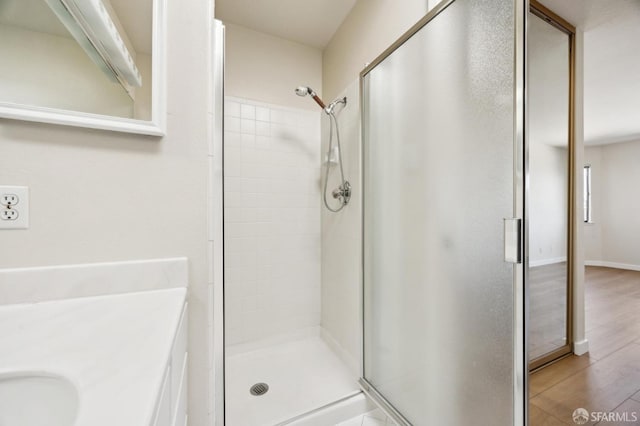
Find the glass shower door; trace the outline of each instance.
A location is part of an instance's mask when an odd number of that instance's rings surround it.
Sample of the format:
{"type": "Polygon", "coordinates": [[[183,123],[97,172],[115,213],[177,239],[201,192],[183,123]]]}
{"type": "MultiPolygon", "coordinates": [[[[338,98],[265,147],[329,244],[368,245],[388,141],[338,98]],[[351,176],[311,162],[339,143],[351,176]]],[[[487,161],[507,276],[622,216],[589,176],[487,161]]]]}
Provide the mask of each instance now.
{"type": "Polygon", "coordinates": [[[524,0],[456,0],[442,3],[362,73],[364,208],[364,364],[361,386],[401,424],[454,426],[469,425],[524,425],[524,400],[523,283],[521,221],[510,218],[523,219],[523,90],[524,0]],[[505,252],[510,242],[516,253],[505,252]],[[514,232],[506,234],[509,225],[514,232]]]}

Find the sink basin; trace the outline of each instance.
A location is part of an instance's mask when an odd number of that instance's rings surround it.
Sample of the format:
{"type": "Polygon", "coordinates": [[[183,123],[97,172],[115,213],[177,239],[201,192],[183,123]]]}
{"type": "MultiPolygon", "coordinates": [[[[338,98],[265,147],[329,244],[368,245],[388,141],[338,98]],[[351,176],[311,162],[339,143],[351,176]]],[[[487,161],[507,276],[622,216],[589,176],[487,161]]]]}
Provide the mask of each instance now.
{"type": "Polygon", "coordinates": [[[60,376],[44,373],[12,373],[0,373],[0,426],[73,426],[78,411],[79,399],[77,390],[73,383],[60,376]]]}

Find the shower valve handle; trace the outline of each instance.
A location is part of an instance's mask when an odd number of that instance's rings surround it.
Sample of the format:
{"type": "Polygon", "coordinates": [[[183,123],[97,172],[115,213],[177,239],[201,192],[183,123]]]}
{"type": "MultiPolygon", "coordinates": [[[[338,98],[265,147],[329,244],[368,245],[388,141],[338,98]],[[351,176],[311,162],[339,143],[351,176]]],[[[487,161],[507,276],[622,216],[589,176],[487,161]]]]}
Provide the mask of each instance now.
{"type": "Polygon", "coordinates": [[[351,187],[349,182],[347,180],[336,189],[332,191],[332,195],[334,199],[341,199],[342,204],[346,205],[349,201],[351,196],[351,187]]]}

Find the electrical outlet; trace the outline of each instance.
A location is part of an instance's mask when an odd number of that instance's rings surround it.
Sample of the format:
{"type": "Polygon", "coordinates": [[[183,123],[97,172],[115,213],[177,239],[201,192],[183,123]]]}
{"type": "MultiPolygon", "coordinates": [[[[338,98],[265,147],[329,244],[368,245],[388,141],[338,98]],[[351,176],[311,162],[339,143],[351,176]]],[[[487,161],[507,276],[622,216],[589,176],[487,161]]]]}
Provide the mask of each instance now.
{"type": "Polygon", "coordinates": [[[29,226],[29,188],[18,186],[0,186],[0,229],[27,229],[29,226]]]}
{"type": "Polygon", "coordinates": [[[18,211],[14,209],[3,209],[0,213],[0,220],[14,221],[18,219],[19,215],[18,211]]]}
{"type": "Polygon", "coordinates": [[[18,195],[14,194],[10,194],[6,193],[7,194],[2,194],[2,196],[0,196],[0,204],[7,207],[16,205],[19,201],[19,199],[18,195]]]}

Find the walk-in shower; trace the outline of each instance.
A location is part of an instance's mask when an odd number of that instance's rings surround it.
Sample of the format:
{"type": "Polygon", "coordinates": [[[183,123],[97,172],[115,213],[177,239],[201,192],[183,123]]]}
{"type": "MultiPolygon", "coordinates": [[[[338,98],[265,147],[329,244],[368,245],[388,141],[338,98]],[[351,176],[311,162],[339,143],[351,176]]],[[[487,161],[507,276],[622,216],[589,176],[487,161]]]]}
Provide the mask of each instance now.
{"type": "Polygon", "coordinates": [[[353,202],[345,209],[350,196],[349,176],[355,189],[359,187],[359,160],[358,103],[345,101],[359,98],[356,84],[333,101],[325,103],[310,87],[300,87],[295,93],[314,99],[321,109],[287,91],[287,106],[227,95],[224,106],[224,225],[225,409],[225,426],[266,426],[283,425],[311,415],[335,416],[320,420],[318,424],[331,425],[360,413],[368,407],[357,383],[360,367],[360,338],[358,261],[345,263],[344,259],[357,259],[360,252],[360,227],[356,225],[360,217],[359,202],[353,202]],[[347,412],[329,414],[335,410],[347,412]]]}
{"type": "Polygon", "coordinates": [[[329,118],[330,122],[330,126],[328,150],[326,155],[325,170],[323,189],[323,201],[326,208],[333,212],[338,212],[344,208],[349,202],[351,197],[351,185],[345,178],[339,130],[338,122],[334,110],[337,105],[346,105],[347,101],[346,97],[336,99],[327,106],[317,94],[309,86],[300,86],[295,89],[296,94],[303,97],[309,95],[322,108],[329,118]],[[338,163],[341,177],[341,183],[337,188],[332,191],[332,197],[340,202],[339,207],[335,208],[331,207],[327,198],[327,191],[330,169],[332,163],[338,163]],[[334,134],[335,133],[336,150],[334,154],[333,146],[334,134]]]}

